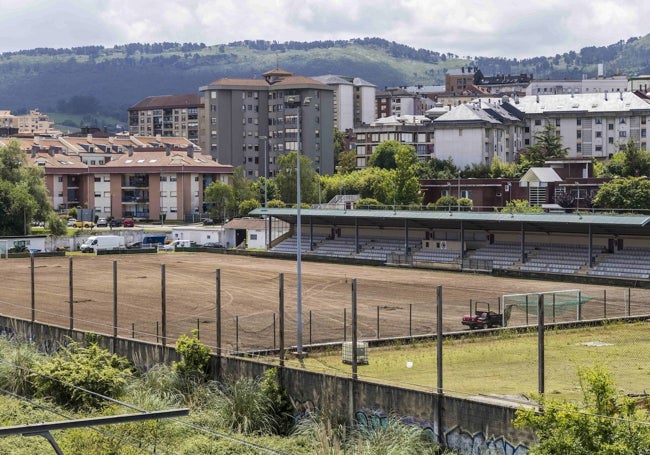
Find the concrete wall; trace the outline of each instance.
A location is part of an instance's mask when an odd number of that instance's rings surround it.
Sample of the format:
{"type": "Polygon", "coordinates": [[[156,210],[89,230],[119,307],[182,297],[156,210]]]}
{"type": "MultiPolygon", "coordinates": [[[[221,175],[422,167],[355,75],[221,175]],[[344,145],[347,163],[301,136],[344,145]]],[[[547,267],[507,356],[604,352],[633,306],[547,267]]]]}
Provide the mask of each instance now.
{"type": "MultiPolygon", "coordinates": [[[[502,403],[457,398],[428,391],[415,390],[318,373],[294,368],[285,367],[280,369],[282,382],[296,406],[296,419],[315,409],[332,413],[355,421],[360,425],[371,427],[385,425],[389,416],[399,416],[406,422],[419,425],[434,439],[464,455],[476,455],[488,453],[492,455],[526,455],[533,434],[515,429],[511,423],[517,409],[502,403]]],[[[82,342],[85,336],[83,332],[61,328],[4,316],[0,316],[0,333],[34,341],[43,351],[53,352],[68,339],[82,342]]],[[[99,341],[103,347],[129,358],[137,366],[145,370],[160,362],[171,362],[179,359],[173,347],[166,347],[137,340],[102,336],[99,341]]],[[[218,357],[212,357],[211,369],[214,377],[219,380],[230,380],[242,377],[258,377],[273,366],[248,359],[236,357],[218,357]]]]}

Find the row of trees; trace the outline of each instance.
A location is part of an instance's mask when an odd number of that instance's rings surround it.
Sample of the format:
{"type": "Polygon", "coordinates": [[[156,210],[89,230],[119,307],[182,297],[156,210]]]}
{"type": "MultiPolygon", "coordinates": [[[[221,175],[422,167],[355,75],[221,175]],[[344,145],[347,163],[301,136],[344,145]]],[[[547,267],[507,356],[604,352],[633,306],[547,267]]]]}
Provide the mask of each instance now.
{"type": "MultiPolygon", "coordinates": [[[[503,163],[496,159],[490,164],[474,164],[459,168],[450,160],[432,159],[426,162],[419,162],[414,148],[396,141],[386,141],[380,144],[370,158],[366,169],[356,170],[356,151],[345,150],[343,133],[335,131],[335,148],[338,158],[337,172],[332,175],[320,175],[315,172],[309,158],[301,156],[301,201],[307,205],[327,202],[337,195],[359,194],[358,205],[364,208],[420,206],[422,201],[419,179],[489,178],[520,178],[532,167],[541,167],[549,160],[567,157],[569,148],[564,146],[553,124],[549,123],[536,134],[534,144],[526,148],[514,163],[503,163]]],[[[296,204],[296,151],[278,157],[278,171],[274,178],[260,178],[255,181],[246,180],[242,169],[236,168],[232,185],[214,183],[206,192],[206,202],[211,204],[214,219],[223,219],[238,215],[244,215],[263,204],[266,198],[269,207],[283,207],[296,204]]],[[[595,176],[610,178],[610,182],[603,184],[597,193],[581,194],[580,205],[584,209],[595,207],[607,209],[650,209],[650,182],[646,178],[650,173],[650,152],[640,149],[631,140],[607,162],[594,161],[595,176]]],[[[435,207],[464,208],[471,207],[471,200],[446,197],[434,203],[435,207]]],[[[557,196],[555,202],[566,208],[577,207],[575,195],[566,193],[557,196]]],[[[505,209],[519,212],[536,210],[529,205],[518,201],[505,209]]]]}

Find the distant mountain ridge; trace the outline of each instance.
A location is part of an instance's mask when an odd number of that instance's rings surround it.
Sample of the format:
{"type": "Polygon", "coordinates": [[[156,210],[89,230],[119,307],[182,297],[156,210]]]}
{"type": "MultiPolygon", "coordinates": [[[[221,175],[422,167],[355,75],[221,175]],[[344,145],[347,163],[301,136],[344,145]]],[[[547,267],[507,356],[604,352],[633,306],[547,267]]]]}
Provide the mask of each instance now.
{"type": "Polygon", "coordinates": [[[367,38],[333,41],[299,42],[242,41],[210,46],[200,43],[174,43],[168,42],[148,44],[135,43],[108,48],[101,46],[86,46],[67,49],[40,48],[15,52],[5,52],[0,55],[0,109],[9,109],[18,114],[37,107],[43,112],[65,112],[73,114],[107,115],[126,120],[126,109],[147,96],[171,94],[196,93],[200,87],[223,77],[259,78],[266,71],[279,67],[300,75],[310,76],[333,74],[361,77],[381,89],[388,86],[429,85],[443,84],[445,71],[469,65],[477,66],[486,75],[532,73],[535,79],[577,79],[596,76],[598,63],[604,64],[607,75],[619,74],[630,76],[650,73],[650,35],[636,37],[607,46],[597,47],[593,46],[555,56],[516,59],[463,56],[415,48],[378,38],[367,38]]]}

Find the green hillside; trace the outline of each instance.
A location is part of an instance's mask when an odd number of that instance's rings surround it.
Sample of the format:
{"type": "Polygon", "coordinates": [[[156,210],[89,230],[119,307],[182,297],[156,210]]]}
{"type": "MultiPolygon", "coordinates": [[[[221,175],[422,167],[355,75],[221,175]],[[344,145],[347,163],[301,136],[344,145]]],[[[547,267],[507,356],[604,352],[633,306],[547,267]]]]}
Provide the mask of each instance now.
{"type": "Polygon", "coordinates": [[[196,93],[199,87],[222,77],[237,77],[254,78],[277,66],[295,73],[308,76],[335,74],[361,77],[379,87],[421,84],[426,85],[443,84],[446,70],[472,64],[480,67],[484,75],[530,73],[537,79],[594,77],[599,63],[604,63],[607,74],[637,75],[650,73],[650,35],[600,47],[589,47],[567,53],[521,60],[502,58],[472,57],[415,48],[377,38],[365,38],[346,41],[292,42],[245,41],[210,46],[193,43],[136,43],[108,48],[101,46],[89,46],[67,49],[41,48],[17,52],[7,52],[0,55],[0,109],[9,109],[18,114],[37,107],[44,112],[55,112],[85,116],[106,116],[126,121],[126,109],[147,96],[167,94],[196,93]]]}

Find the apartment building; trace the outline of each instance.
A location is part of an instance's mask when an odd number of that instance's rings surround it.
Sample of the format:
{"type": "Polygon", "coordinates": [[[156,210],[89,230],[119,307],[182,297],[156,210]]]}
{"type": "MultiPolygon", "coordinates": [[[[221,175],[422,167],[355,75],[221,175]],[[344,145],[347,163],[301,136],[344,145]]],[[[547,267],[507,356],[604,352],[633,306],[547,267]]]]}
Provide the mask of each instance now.
{"type": "Polygon", "coordinates": [[[609,158],[631,139],[642,149],[647,149],[647,129],[650,118],[650,103],[633,93],[621,91],[617,93],[599,93],[564,95],[530,96],[510,100],[502,106],[515,115],[521,115],[524,125],[524,147],[534,144],[535,134],[543,130],[548,121],[557,127],[557,132],[562,138],[564,146],[569,147],[569,158],[609,158]]]}
{"type": "Polygon", "coordinates": [[[431,119],[425,116],[391,116],[378,119],[369,126],[354,129],[352,148],[356,151],[356,167],[360,169],[365,168],[371,155],[382,142],[392,140],[411,146],[416,150],[419,161],[427,161],[433,156],[434,146],[434,133],[431,119]]]}
{"type": "Polygon", "coordinates": [[[203,103],[200,94],[187,94],[183,95],[169,95],[148,97],[140,101],[128,109],[128,126],[130,134],[145,136],[180,137],[186,138],[199,146],[199,133],[205,129],[205,117],[203,103]]]}
{"type": "Polygon", "coordinates": [[[480,99],[452,108],[432,121],[435,132],[435,142],[434,147],[435,157],[442,160],[451,159],[455,165],[461,168],[475,164],[490,164],[496,159],[502,162],[513,162],[524,143],[524,125],[519,117],[505,109],[497,102],[480,99]]]}
{"type": "MultiPolygon", "coordinates": [[[[37,137],[16,139],[27,154],[32,164],[43,169],[46,185],[54,208],[60,210],[76,207],[91,208],[96,215],[102,217],[133,217],[138,219],[157,220],[163,217],[168,220],[184,220],[199,219],[204,211],[204,191],[214,181],[228,183],[233,171],[232,166],[219,164],[210,157],[202,154],[189,140],[182,138],[168,138],[121,136],[103,138],[37,137]]],[[[0,146],[9,142],[2,140],[0,146]]]]}
{"type": "Polygon", "coordinates": [[[54,132],[53,128],[54,124],[46,114],[41,113],[38,109],[35,109],[24,115],[15,115],[7,110],[0,110],[0,130],[3,136],[8,136],[14,134],[50,134],[54,132]]]}
{"type": "Polygon", "coordinates": [[[525,91],[526,96],[572,94],[609,93],[623,92],[628,91],[628,79],[624,76],[614,76],[610,77],[600,77],[588,79],[576,80],[535,80],[530,83],[525,91]]]}
{"type": "Polygon", "coordinates": [[[416,115],[414,116],[423,115],[429,109],[434,106],[434,101],[427,96],[419,93],[407,90],[405,87],[387,88],[377,91],[375,98],[376,107],[375,110],[376,119],[393,116],[416,115]]]}
{"type": "Polygon", "coordinates": [[[338,130],[343,131],[370,124],[375,118],[375,102],[376,86],[358,77],[354,77],[331,75],[326,75],[322,76],[316,76],[312,78],[333,88],[333,105],[334,125],[338,130]]]}
{"type": "Polygon", "coordinates": [[[312,78],[294,75],[290,72],[280,69],[274,69],[263,74],[263,79],[241,79],[223,78],[199,88],[205,106],[207,122],[206,129],[200,140],[201,147],[219,162],[235,166],[243,166],[247,178],[255,179],[266,174],[271,178],[277,173],[277,157],[297,149],[299,138],[301,153],[310,158],[316,171],[322,174],[333,174],[335,161],[333,146],[334,122],[334,91],[332,87],[312,78]],[[290,102],[298,103],[289,108],[290,102]]]}

